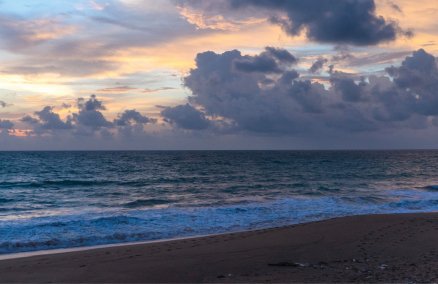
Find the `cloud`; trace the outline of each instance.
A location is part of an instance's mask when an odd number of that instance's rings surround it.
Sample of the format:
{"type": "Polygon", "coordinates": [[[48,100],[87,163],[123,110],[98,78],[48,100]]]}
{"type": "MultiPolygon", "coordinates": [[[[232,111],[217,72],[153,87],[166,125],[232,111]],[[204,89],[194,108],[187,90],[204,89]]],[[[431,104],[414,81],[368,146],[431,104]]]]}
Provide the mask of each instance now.
{"type": "Polygon", "coordinates": [[[398,91],[398,97],[408,97],[403,101],[410,110],[422,115],[429,116],[427,115],[433,116],[438,115],[438,97],[437,93],[438,87],[438,72],[437,61],[435,57],[424,50],[420,49],[405,59],[400,67],[394,67],[387,68],[387,73],[394,78],[395,89],[398,91]]]}
{"type": "MultiPolygon", "coordinates": [[[[248,134],[299,137],[312,137],[337,133],[341,136],[364,132],[373,133],[391,130],[426,128],[435,127],[438,115],[438,98],[435,91],[438,87],[438,70],[436,58],[422,49],[415,52],[405,58],[400,66],[392,66],[386,69],[386,74],[363,76],[345,73],[332,69],[323,84],[310,76],[301,77],[297,70],[306,70],[299,66],[299,60],[287,50],[269,47],[259,54],[253,55],[243,55],[238,49],[218,54],[210,51],[197,54],[196,65],[183,80],[184,84],[192,93],[187,102],[181,105],[164,107],[161,112],[162,119],[176,130],[180,129],[221,134],[240,135],[244,133],[248,134]],[[244,62],[246,67],[238,66],[244,62]]],[[[120,113],[115,119],[108,119],[105,114],[105,104],[94,95],[76,100],[76,107],[69,108],[70,113],[63,118],[50,105],[30,116],[25,116],[22,121],[29,125],[35,135],[54,135],[58,133],[68,133],[73,136],[80,135],[110,137],[131,135],[144,132],[145,126],[155,124],[156,120],[144,115],[132,108],[120,113]]]]}
{"type": "Polygon", "coordinates": [[[58,113],[54,112],[54,108],[50,106],[46,106],[40,111],[35,112],[34,116],[26,115],[20,120],[32,127],[33,133],[38,135],[47,134],[53,134],[58,135],[62,132],[75,136],[91,135],[111,136],[114,129],[119,134],[124,134],[136,132],[143,132],[143,126],[147,124],[154,124],[156,120],[143,115],[135,110],[125,110],[123,113],[119,114],[117,118],[112,121],[108,120],[101,111],[106,109],[103,103],[95,95],[91,95],[88,99],[80,98],[77,101],[77,107],[78,111],[69,115],[63,120],[58,113]]]}
{"type": "Polygon", "coordinates": [[[145,93],[153,93],[163,91],[171,90],[175,90],[175,88],[173,87],[162,87],[154,89],[149,88],[143,89],[142,92],[145,93]]]}
{"type": "Polygon", "coordinates": [[[294,0],[279,0],[275,1],[263,0],[225,0],[219,1],[181,0],[177,2],[182,7],[190,7],[196,10],[205,12],[211,17],[213,12],[223,15],[226,19],[228,15],[231,21],[248,17],[264,15],[274,23],[280,25],[290,35],[295,36],[305,32],[309,39],[319,42],[339,44],[349,44],[361,46],[378,44],[382,42],[393,41],[400,35],[411,36],[412,32],[402,30],[395,22],[389,21],[376,14],[376,6],[374,0],[329,0],[325,1],[313,0],[308,1],[294,0]],[[253,12],[258,9],[258,13],[253,12]]]}
{"type": "Polygon", "coordinates": [[[29,19],[18,17],[18,16],[1,13],[0,16],[0,34],[2,37],[2,46],[12,51],[23,50],[50,41],[62,38],[75,32],[75,27],[62,24],[62,23],[55,18],[47,18],[29,19]]]}
{"type": "Polygon", "coordinates": [[[137,137],[139,133],[144,133],[144,126],[148,124],[154,124],[158,121],[143,115],[135,110],[125,110],[123,113],[119,114],[117,118],[113,121],[114,126],[118,129],[119,136],[130,137],[137,135],[137,137]]]}
{"type": "Polygon", "coordinates": [[[12,121],[8,120],[1,120],[0,118],[0,130],[9,130],[14,128],[14,123],[12,121]]]}
{"type": "Polygon", "coordinates": [[[274,73],[282,73],[280,65],[285,64],[294,64],[298,61],[295,57],[286,50],[278,49],[270,47],[267,47],[266,50],[259,55],[253,56],[247,56],[240,59],[234,61],[234,65],[237,70],[244,72],[251,72],[274,73]]]}
{"type": "Polygon", "coordinates": [[[118,117],[114,122],[114,124],[118,126],[129,126],[135,124],[142,124],[142,125],[150,123],[154,123],[157,121],[155,120],[142,115],[138,112],[135,110],[126,110],[121,115],[120,113],[118,117]]]}
{"type": "Polygon", "coordinates": [[[318,58],[312,65],[309,69],[309,72],[314,74],[315,73],[316,73],[322,69],[324,65],[328,62],[328,60],[324,58],[318,58]]]}
{"type": "Polygon", "coordinates": [[[40,111],[34,113],[36,117],[26,116],[22,118],[22,122],[25,122],[33,126],[35,131],[39,133],[43,132],[47,130],[64,130],[72,128],[72,122],[70,116],[65,122],[60,118],[59,114],[53,112],[53,107],[47,106],[40,111]]]}
{"type": "Polygon", "coordinates": [[[387,1],[389,6],[395,11],[401,13],[403,13],[402,8],[401,10],[400,6],[395,3],[391,1],[387,1]]]}
{"type": "MultiPolygon", "coordinates": [[[[164,7],[168,1],[160,1],[144,0],[134,3],[129,1],[109,0],[104,3],[98,3],[98,7],[87,0],[88,4],[80,3],[72,4],[68,1],[61,1],[59,11],[51,11],[41,3],[38,12],[20,15],[0,11],[0,35],[3,39],[0,43],[0,48],[19,56],[4,64],[1,71],[11,74],[27,75],[42,74],[57,74],[67,77],[80,77],[113,72],[126,72],[126,61],[139,56],[139,50],[156,47],[189,36],[205,34],[182,18],[174,5],[167,3],[172,9],[164,7]]],[[[23,9],[23,4],[14,5],[23,9]]]]}
{"type": "Polygon", "coordinates": [[[199,53],[196,58],[196,66],[184,80],[184,84],[192,93],[187,104],[163,110],[162,115],[166,121],[179,128],[218,131],[224,131],[216,125],[227,125],[226,130],[232,133],[246,132],[251,133],[284,135],[301,137],[333,132],[345,135],[349,133],[376,132],[388,130],[426,128],[435,127],[438,114],[438,70],[436,58],[421,49],[406,57],[400,66],[387,68],[387,73],[383,75],[358,76],[333,70],[329,78],[329,85],[325,86],[315,81],[302,79],[294,67],[296,60],[280,64],[275,61],[275,55],[265,51],[255,56],[243,55],[238,51],[234,50],[218,54],[211,52],[199,53]],[[274,62],[278,64],[255,64],[246,69],[236,68],[236,62],[258,62],[261,57],[267,62],[274,62]]]}
{"type": "MultiPolygon", "coordinates": [[[[275,74],[271,74],[273,69],[258,70],[260,72],[244,72],[235,68],[236,62],[249,61],[255,61],[261,55],[249,56],[243,56],[237,49],[221,54],[207,52],[199,54],[196,59],[197,68],[191,70],[190,75],[185,78],[185,85],[194,93],[190,98],[190,102],[201,107],[207,116],[223,117],[231,121],[233,128],[255,132],[273,132],[284,133],[297,131],[297,127],[306,120],[306,116],[299,116],[297,111],[313,113],[318,113],[322,111],[320,92],[325,92],[323,85],[306,81],[297,81],[298,73],[292,69],[297,60],[285,62],[275,67],[275,74]]],[[[268,59],[275,60],[275,55],[265,51],[262,55],[268,59]]]]}
{"type": "Polygon", "coordinates": [[[124,93],[134,91],[139,89],[133,87],[127,86],[118,86],[116,87],[110,87],[97,90],[97,92],[102,93],[124,93]]]}
{"type": "Polygon", "coordinates": [[[174,90],[176,88],[170,87],[163,87],[152,89],[154,88],[149,88],[143,89],[135,87],[127,86],[117,86],[115,87],[110,87],[97,90],[98,93],[115,93],[115,94],[132,92],[149,93],[154,93],[162,91],[170,90],[174,90]]]}
{"type": "Polygon", "coordinates": [[[210,121],[205,117],[204,113],[199,111],[189,104],[181,105],[174,107],[167,107],[162,110],[161,115],[164,117],[165,121],[176,126],[180,128],[192,130],[202,130],[208,128],[210,125],[210,121]]]}
{"type": "Polygon", "coordinates": [[[174,0],[182,17],[189,23],[202,30],[236,31],[243,25],[253,25],[262,23],[266,21],[261,14],[259,17],[255,14],[242,17],[242,14],[236,13],[229,7],[229,2],[220,0],[212,1],[181,0],[174,0]]]}
{"type": "Polygon", "coordinates": [[[99,130],[101,128],[108,127],[112,127],[113,124],[105,118],[103,114],[99,111],[106,109],[101,101],[98,100],[95,95],[91,95],[88,100],[81,98],[77,100],[77,104],[79,111],[78,113],[73,115],[73,118],[79,126],[83,126],[91,128],[95,130],[99,130]]]}
{"type": "Polygon", "coordinates": [[[0,100],[0,107],[4,108],[8,106],[9,105],[5,102],[0,100]]]}
{"type": "Polygon", "coordinates": [[[116,69],[117,65],[113,62],[105,60],[85,60],[79,59],[71,60],[55,59],[50,61],[48,65],[46,59],[34,59],[32,60],[27,60],[23,63],[16,63],[15,65],[4,68],[3,72],[11,74],[37,75],[40,74],[58,74],[64,76],[73,76],[80,77],[92,75],[107,71],[116,69]]]}
{"type": "Polygon", "coordinates": [[[333,72],[330,80],[332,87],[337,93],[341,95],[343,102],[348,102],[353,103],[361,101],[365,95],[365,90],[368,85],[364,82],[364,78],[361,78],[361,80],[358,84],[353,78],[343,75],[342,73],[333,72]]]}
{"type": "Polygon", "coordinates": [[[407,56],[413,52],[411,51],[397,51],[395,52],[385,52],[368,55],[358,57],[348,53],[344,52],[337,55],[333,57],[333,61],[340,61],[344,60],[347,66],[353,67],[360,66],[368,65],[387,64],[393,64],[393,62],[397,62],[403,60],[407,56]]]}

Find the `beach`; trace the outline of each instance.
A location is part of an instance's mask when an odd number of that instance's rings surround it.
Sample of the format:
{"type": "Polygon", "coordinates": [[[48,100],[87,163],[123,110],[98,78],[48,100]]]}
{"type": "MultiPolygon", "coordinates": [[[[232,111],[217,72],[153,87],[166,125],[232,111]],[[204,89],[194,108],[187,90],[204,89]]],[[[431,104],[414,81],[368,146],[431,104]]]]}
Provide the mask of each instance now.
{"type": "Polygon", "coordinates": [[[2,9],[0,28],[0,57],[3,61],[0,91],[0,283],[384,283],[438,283],[438,25],[434,15],[438,12],[438,0],[409,1],[405,0],[276,0],[110,0],[0,1],[2,9]]]}
{"type": "Polygon", "coordinates": [[[256,282],[260,283],[275,282],[438,282],[438,246],[436,242],[438,235],[438,213],[425,213],[423,214],[404,214],[370,215],[345,217],[284,227],[161,242],[109,247],[57,254],[35,256],[0,261],[0,282],[7,283],[19,282],[58,283],[151,283],[200,282],[209,283],[256,282]]]}

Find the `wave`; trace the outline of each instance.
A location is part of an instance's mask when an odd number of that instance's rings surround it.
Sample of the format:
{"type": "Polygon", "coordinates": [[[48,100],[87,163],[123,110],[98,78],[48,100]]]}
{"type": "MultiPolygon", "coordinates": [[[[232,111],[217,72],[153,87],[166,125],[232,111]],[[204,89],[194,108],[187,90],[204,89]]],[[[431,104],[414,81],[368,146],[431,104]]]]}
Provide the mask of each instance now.
{"type": "Polygon", "coordinates": [[[84,180],[49,180],[45,181],[41,181],[19,182],[0,182],[0,188],[38,188],[50,186],[61,186],[59,187],[68,186],[90,186],[97,185],[104,186],[113,183],[110,181],[85,180],[84,180]]]}
{"type": "Polygon", "coordinates": [[[438,191],[438,185],[427,185],[429,186],[425,186],[420,189],[422,189],[430,191],[438,191]]]}
{"type": "Polygon", "coordinates": [[[156,179],[148,179],[144,180],[142,179],[130,181],[108,180],[74,180],[69,179],[61,180],[31,181],[9,182],[0,182],[0,189],[3,188],[7,189],[14,188],[33,188],[56,187],[93,187],[116,186],[130,187],[134,188],[146,186],[153,184],[170,183],[190,183],[196,181],[196,178],[160,178],[156,179]]]}
{"type": "Polygon", "coordinates": [[[11,202],[15,202],[15,200],[6,198],[0,198],[0,204],[11,203],[11,202]]]}
{"type": "MultiPolygon", "coordinates": [[[[72,179],[46,180],[38,181],[40,180],[20,181],[6,181],[0,182],[0,188],[42,188],[50,186],[53,187],[79,187],[102,186],[116,186],[133,187],[133,188],[156,184],[175,184],[173,183],[191,184],[195,182],[199,182],[200,177],[190,176],[192,177],[177,176],[179,177],[162,177],[140,178],[135,179],[131,180],[110,180],[106,179],[98,180],[100,179],[90,180],[72,179]]],[[[204,182],[208,182],[205,179],[204,182]]]]}
{"type": "Polygon", "coordinates": [[[149,207],[161,205],[164,205],[172,203],[173,202],[169,200],[159,199],[139,199],[134,201],[126,203],[123,206],[127,208],[132,208],[149,207]]]}
{"type": "Polygon", "coordinates": [[[40,217],[10,221],[0,221],[0,253],[7,253],[108,244],[165,239],[264,228],[320,220],[335,217],[351,215],[384,213],[427,212],[438,210],[438,197],[435,192],[412,190],[393,190],[386,192],[386,196],[378,195],[369,195],[359,196],[355,198],[342,196],[313,196],[286,198],[271,201],[199,207],[176,207],[156,208],[155,205],[167,204],[171,201],[164,199],[140,199],[124,204],[126,209],[122,211],[97,212],[40,217]],[[153,207],[146,209],[141,207],[153,207]]]}

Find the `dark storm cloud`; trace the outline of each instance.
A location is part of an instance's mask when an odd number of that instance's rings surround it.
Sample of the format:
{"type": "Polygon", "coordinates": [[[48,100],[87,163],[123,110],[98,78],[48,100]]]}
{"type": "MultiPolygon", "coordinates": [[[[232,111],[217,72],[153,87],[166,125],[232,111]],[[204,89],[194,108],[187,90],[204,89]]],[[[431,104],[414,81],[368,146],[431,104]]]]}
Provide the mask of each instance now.
{"type": "Polygon", "coordinates": [[[210,124],[209,120],[205,117],[204,113],[200,112],[190,105],[186,104],[187,105],[182,105],[174,107],[167,107],[162,110],[161,114],[166,121],[180,128],[192,130],[200,130],[208,128],[210,124]]]}
{"type": "Polygon", "coordinates": [[[26,123],[34,125],[39,123],[41,122],[37,119],[29,115],[27,115],[22,118],[21,117],[21,121],[26,123]]]}
{"type": "Polygon", "coordinates": [[[334,91],[341,95],[341,97],[344,102],[348,102],[353,103],[361,101],[365,95],[365,90],[368,85],[364,82],[364,78],[361,78],[359,82],[357,82],[349,76],[345,74],[336,71],[331,73],[331,77],[330,79],[331,85],[334,91]]]}
{"type": "Polygon", "coordinates": [[[68,117],[66,121],[63,121],[57,113],[53,112],[53,107],[49,106],[45,106],[41,111],[34,112],[35,117],[27,115],[20,120],[28,124],[33,128],[34,132],[40,134],[49,131],[54,131],[72,129],[72,124],[71,117],[68,117]]]}
{"type": "Polygon", "coordinates": [[[273,73],[282,73],[282,65],[286,64],[289,65],[296,64],[297,60],[289,51],[282,49],[275,48],[271,47],[267,47],[266,50],[259,55],[253,56],[245,56],[238,60],[234,60],[234,65],[237,70],[244,72],[250,72],[273,73]]]}
{"type": "Polygon", "coordinates": [[[104,127],[111,127],[113,126],[112,122],[108,121],[100,111],[106,109],[101,101],[98,100],[94,94],[87,100],[82,98],[78,99],[77,104],[79,111],[78,113],[73,115],[73,119],[76,121],[78,125],[88,127],[97,130],[104,127]]]}
{"type": "MultiPolygon", "coordinates": [[[[208,52],[198,54],[196,60],[197,68],[190,71],[190,75],[185,78],[185,85],[194,92],[190,100],[193,104],[200,105],[205,111],[205,115],[223,117],[232,121],[233,127],[256,132],[292,132],[308,118],[297,115],[298,111],[302,113],[318,113],[322,111],[320,93],[325,91],[322,85],[305,81],[297,81],[298,73],[292,68],[296,61],[285,62],[276,68],[275,78],[270,78],[272,74],[272,69],[265,72],[242,72],[235,69],[235,63],[244,60],[250,60],[251,56],[242,56],[239,51],[235,50],[219,54],[208,52]]],[[[273,55],[263,55],[272,59],[273,55]]]]}
{"type": "MultiPolygon", "coordinates": [[[[433,55],[429,54],[422,49],[414,52],[412,57],[407,57],[402,63],[401,67],[393,67],[387,68],[388,73],[395,78],[395,82],[399,87],[404,88],[408,88],[422,86],[435,83],[437,79],[438,70],[435,57],[433,55]]],[[[430,86],[434,87],[435,85],[430,86]]]]}
{"type": "Polygon", "coordinates": [[[259,55],[251,56],[243,56],[237,49],[220,54],[209,52],[199,54],[196,58],[196,66],[184,80],[185,86],[192,91],[188,104],[165,109],[162,114],[166,121],[180,128],[189,129],[209,129],[215,132],[215,125],[227,125],[229,131],[234,132],[245,131],[259,133],[271,133],[293,135],[310,135],[314,133],[324,133],[329,130],[344,133],[409,128],[426,128],[434,125],[428,118],[438,116],[438,70],[436,58],[421,49],[405,59],[399,67],[389,67],[386,75],[362,77],[333,70],[330,75],[328,87],[314,81],[301,79],[297,71],[293,69],[295,62],[277,64],[275,68],[260,68],[255,72],[244,72],[236,67],[236,62],[256,62],[260,55],[272,60],[274,55],[267,55],[266,51],[259,55]],[[209,121],[210,116],[217,118],[209,121]]]}
{"type": "Polygon", "coordinates": [[[294,56],[288,51],[284,49],[277,48],[271,47],[265,47],[266,51],[261,54],[267,54],[273,58],[277,60],[281,63],[281,62],[289,64],[296,64],[298,60],[296,60],[298,59],[294,56]]]}
{"type": "Polygon", "coordinates": [[[118,116],[114,121],[114,127],[117,128],[119,136],[126,137],[131,137],[137,135],[135,134],[144,133],[144,126],[148,124],[152,124],[156,123],[156,120],[143,115],[135,110],[127,110],[122,113],[118,115],[118,116]]]}
{"type": "Polygon", "coordinates": [[[142,115],[142,114],[135,110],[127,110],[118,116],[118,117],[114,122],[115,125],[120,126],[129,126],[133,124],[142,124],[153,123],[156,121],[155,120],[142,115]]]}
{"type": "Polygon", "coordinates": [[[110,129],[116,130],[123,134],[130,133],[134,131],[143,131],[143,126],[147,124],[154,124],[156,120],[143,115],[135,110],[127,110],[122,113],[113,121],[108,120],[101,111],[106,109],[103,103],[95,95],[91,95],[88,99],[80,98],[77,101],[78,112],[67,116],[65,120],[61,119],[60,115],[54,111],[54,107],[46,106],[40,111],[35,112],[33,117],[28,115],[22,118],[21,121],[30,125],[36,134],[52,133],[62,131],[67,132],[73,135],[94,135],[95,133],[110,136],[110,129]]]}
{"type": "Polygon", "coordinates": [[[411,32],[403,31],[395,22],[389,21],[376,14],[376,6],[374,0],[309,0],[305,1],[299,0],[231,0],[217,1],[181,0],[177,2],[181,5],[188,5],[196,9],[200,9],[206,11],[211,14],[213,11],[224,14],[232,14],[236,17],[236,10],[240,10],[242,15],[248,17],[252,16],[252,11],[245,14],[245,9],[254,8],[262,10],[265,14],[274,23],[281,25],[288,34],[295,36],[305,31],[308,38],[315,41],[338,44],[367,45],[374,45],[382,42],[393,41],[400,35],[412,36],[411,32]]]}
{"type": "Polygon", "coordinates": [[[240,59],[234,61],[234,65],[237,70],[244,72],[250,72],[273,73],[282,73],[281,66],[283,64],[295,64],[297,61],[295,57],[286,50],[283,50],[270,47],[267,47],[266,50],[259,55],[255,56],[247,56],[240,59]]]}
{"type": "Polygon", "coordinates": [[[21,118],[21,121],[31,127],[33,133],[37,135],[54,132],[65,131],[72,128],[71,117],[68,118],[66,122],[62,121],[59,115],[53,112],[52,107],[46,106],[40,111],[34,113],[34,116],[27,115],[21,118]]]}
{"type": "Polygon", "coordinates": [[[400,67],[391,67],[387,69],[388,74],[392,76],[400,97],[404,93],[411,94],[410,99],[404,102],[408,105],[409,109],[423,115],[433,116],[438,115],[438,96],[437,92],[438,88],[438,70],[436,58],[422,49],[418,50],[412,56],[405,59],[400,67]]]}
{"type": "Polygon", "coordinates": [[[278,67],[276,61],[269,57],[262,55],[254,57],[249,57],[248,59],[244,59],[237,61],[235,61],[235,66],[237,70],[244,72],[251,72],[274,73],[280,73],[281,71],[278,67]]]}
{"type": "Polygon", "coordinates": [[[320,71],[328,61],[327,59],[323,58],[318,58],[312,65],[309,69],[309,72],[312,73],[316,73],[320,71]]]}
{"type": "Polygon", "coordinates": [[[9,120],[1,120],[0,118],[0,130],[8,130],[13,129],[14,125],[14,123],[9,120]]]}

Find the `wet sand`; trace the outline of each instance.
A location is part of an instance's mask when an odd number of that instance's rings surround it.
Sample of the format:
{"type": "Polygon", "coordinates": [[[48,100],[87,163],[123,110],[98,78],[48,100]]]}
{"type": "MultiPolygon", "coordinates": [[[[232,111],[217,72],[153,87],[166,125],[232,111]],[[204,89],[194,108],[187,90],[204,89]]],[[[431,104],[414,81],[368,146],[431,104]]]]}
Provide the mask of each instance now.
{"type": "Polygon", "coordinates": [[[324,221],[279,228],[164,242],[111,247],[49,255],[45,255],[0,261],[0,282],[11,282],[95,283],[198,282],[256,282],[260,283],[277,282],[438,282],[438,213],[423,214],[376,215],[339,218],[324,221]]]}

